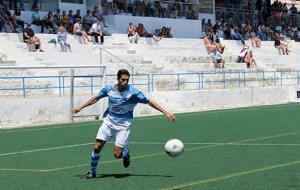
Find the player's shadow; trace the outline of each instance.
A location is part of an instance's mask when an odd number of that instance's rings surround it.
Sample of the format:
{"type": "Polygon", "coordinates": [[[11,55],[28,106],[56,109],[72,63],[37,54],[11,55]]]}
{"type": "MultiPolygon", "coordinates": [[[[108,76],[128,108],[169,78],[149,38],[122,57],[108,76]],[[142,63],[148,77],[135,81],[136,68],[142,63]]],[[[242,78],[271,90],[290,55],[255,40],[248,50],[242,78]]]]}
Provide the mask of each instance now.
{"type": "Polygon", "coordinates": [[[149,177],[163,177],[170,178],[168,177],[173,177],[175,176],[163,175],[159,175],[143,174],[133,174],[127,173],[124,173],[120,174],[97,174],[96,178],[107,178],[112,177],[117,179],[120,178],[125,178],[134,176],[149,177]]]}
{"type": "Polygon", "coordinates": [[[175,176],[163,175],[159,175],[143,174],[136,174],[125,173],[121,174],[99,174],[95,177],[98,178],[105,178],[109,177],[120,178],[124,178],[134,176],[149,177],[173,177],[175,176]]]}

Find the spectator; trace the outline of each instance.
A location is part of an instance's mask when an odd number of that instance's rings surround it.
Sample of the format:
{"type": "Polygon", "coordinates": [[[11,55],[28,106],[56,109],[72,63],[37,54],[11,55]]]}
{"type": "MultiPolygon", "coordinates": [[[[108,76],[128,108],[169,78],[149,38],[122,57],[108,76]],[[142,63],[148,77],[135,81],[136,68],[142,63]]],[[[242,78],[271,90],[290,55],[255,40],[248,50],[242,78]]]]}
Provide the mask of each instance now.
{"type": "Polygon", "coordinates": [[[4,13],[2,5],[0,3],[0,32],[3,30],[1,29],[5,27],[6,20],[5,19],[5,13],[4,13]]]}
{"type": "Polygon", "coordinates": [[[88,40],[89,41],[87,33],[84,31],[80,20],[79,18],[75,24],[74,23],[73,32],[75,38],[77,34],[77,36],[82,36],[84,44],[87,44],[88,40]]]}
{"type": "Polygon", "coordinates": [[[295,26],[297,25],[297,15],[298,11],[294,4],[293,3],[291,8],[290,6],[289,12],[292,20],[292,25],[295,26]]]}
{"type": "Polygon", "coordinates": [[[86,31],[93,25],[94,21],[92,14],[90,10],[87,10],[87,14],[84,16],[83,17],[83,27],[86,31]]]}
{"type": "Polygon", "coordinates": [[[77,9],[76,14],[72,17],[74,18],[74,22],[75,22],[79,19],[82,20],[82,18],[80,14],[80,9],[77,9]]]}
{"type": "Polygon", "coordinates": [[[185,14],[186,14],[186,18],[189,19],[197,19],[196,14],[192,7],[192,5],[188,5],[188,6],[187,10],[185,14]]]}
{"type": "Polygon", "coordinates": [[[57,41],[60,45],[61,46],[61,50],[64,52],[69,52],[67,51],[71,52],[71,48],[70,44],[67,43],[67,33],[65,32],[65,28],[62,26],[59,27],[59,32],[57,34],[57,41]]]}
{"type": "Polygon", "coordinates": [[[43,20],[42,21],[41,16],[39,12],[39,8],[37,8],[33,11],[32,16],[32,24],[36,25],[41,26],[41,33],[44,33],[44,28],[46,24],[45,25],[45,20],[43,20]]]}
{"type": "Polygon", "coordinates": [[[98,35],[99,36],[100,36],[101,43],[99,44],[103,44],[104,42],[104,35],[102,31],[101,22],[100,20],[97,20],[96,23],[94,23],[90,29],[89,34],[89,35],[94,36],[95,42],[98,43],[99,43],[98,35]]]}
{"type": "Polygon", "coordinates": [[[61,15],[61,11],[62,10],[58,9],[57,10],[53,17],[54,17],[54,21],[58,27],[59,26],[60,26],[61,15]]]}
{"type": "Polygon", "coordinates": [[[4,14],[4,18],[5,22],[10,28],[12,32],[16,32],[15,31],[16,22],[15,17],[14,18],[10,12],[9,7],[7,4],[4,7],[4,11],[3,9],[4,14]]]}
{"type": "Polygon", "coordinates": [[[161,38],[158,36],[156,36],[150,33],[148,33],[142,23],[139,23],[136,29],[136,31],[139,37],[150,37],[154,39],[155,41],[159,41],[161,38]]]}
{"type": "Polygon", "coordinates": [[[221,54],[218,52],[217,51],[215,48],[211,56],[214,64],[215,69],[220,68],[224,68],[225,62],[224,58],[223,60],[221,54]]]}
{"type": "Polygon", "coordinates": [[[253,49],[255,47],[260,48],[261,46],[261,40],[256,36],[255,32],[251,32],[250,36],[251,34],[251,42],[253,49]]]}
{"type": "Polygon", "coordinates": [[[287,47],[283,44],[281,42],[280,37],[276,35],[275,38],[274,42],[274,46],[279,50],[279,54],[288,55],[288,51],[287,47]]]}
{"type": "Polygon", "coordinates": [[[253,56],[253,51],[250,49],[246,55],[244,61],[246,64],[248,69],[249,68],[253,65],[253,66],[257,67],[256,62],[256,61],[253,56]]]}
{"type": "Polygon", "coordinates": [[[138,43],[139,36],[137,32],[136,31],[136,26],[132,26],[134,25],[131,23],[129,23],[127,31],[128,32],[128,36],[130,43],[135,42],[133,43],[138,43]]]}
{"type": "Polygon", "coordinates": [[[49,33],[56,33],[56,31],[58,27],[56,24],[53,14],[50,10],[47,15],[45,21],[46,19],[46,26],[49,30],[48,34],[49,33]]]}
{"type": "Polygon", "coordinates": [[[20,8],[17,7],[14,12],[14,16],[17,24],[19,26],[23,29],[24,29],[24,22],[25,21],[21,20],[21,12],[20,8]]]}
{"type": "Polygon", "coordinates": [[[237,63],[244,63],[244,60],[247,54],[248,54],[249,48],[246,44],[244,44],[242,50],[241,50],[239,55],[237,59],[237,63]]]}
{"type": "Polygon", "coordinates": [[[60,25],[61,26],[67,27],[68,21],[69,19],[67,14],[66,11],[63,11],[61,16],[60,25]]]}
{"type": "Polygon", "coordinates": [[[41,43],[39,38],[35,36],[35,34],[31,27],[31,24],[28,24],[23,33],[23,41],[28,44],[30,45],[30,50],[33,51],[38,51],[43,52],[43,50],[41,48],[41,43]]]}
{"type": "Polygon", "coordinates": [[[213,52],[213,51],[217,49],[216,45],[214,43],[213,45],[213,40],[211,35],[210,33],[206,33],[206,36],[204,38],[204,44],[206,49],[208,53],[209,54],[213,52]]]}

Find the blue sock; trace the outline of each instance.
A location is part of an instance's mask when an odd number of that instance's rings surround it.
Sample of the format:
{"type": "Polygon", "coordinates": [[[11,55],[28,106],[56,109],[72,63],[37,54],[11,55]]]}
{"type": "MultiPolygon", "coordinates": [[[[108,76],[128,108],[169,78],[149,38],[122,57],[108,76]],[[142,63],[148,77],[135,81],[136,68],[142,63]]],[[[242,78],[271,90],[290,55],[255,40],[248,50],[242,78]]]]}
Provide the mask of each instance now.
{"type": "Polygon", "coordinates": [[[122,152],[122,156],[123,158],[128,156],[129,151],[128,150],[127,148],[124,148],[122,152]]]}
{"type": "Polygon", "coordinates": [[[96,174],[96,170],[97,168],[98,162],[100,159],[100,153],[95,153],[94,150],[91,154],[91,161],[90,165],[91,167],[90,172],[94,174],[96,174]]]}

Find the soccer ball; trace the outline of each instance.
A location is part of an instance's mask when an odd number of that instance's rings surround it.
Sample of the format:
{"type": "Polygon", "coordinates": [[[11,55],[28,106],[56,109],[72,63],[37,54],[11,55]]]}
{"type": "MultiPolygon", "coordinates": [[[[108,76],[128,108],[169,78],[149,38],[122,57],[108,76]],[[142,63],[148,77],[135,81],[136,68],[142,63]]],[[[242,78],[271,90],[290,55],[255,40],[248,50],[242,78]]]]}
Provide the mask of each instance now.
{"type": "Polygon", "coordinates": [[[178,139],[172,139],[168,140],[165,144],[165,151],[167,154],[168,155],[172,157],[176,157],[182,154],[184,150],[184,144],[178,139]]]}

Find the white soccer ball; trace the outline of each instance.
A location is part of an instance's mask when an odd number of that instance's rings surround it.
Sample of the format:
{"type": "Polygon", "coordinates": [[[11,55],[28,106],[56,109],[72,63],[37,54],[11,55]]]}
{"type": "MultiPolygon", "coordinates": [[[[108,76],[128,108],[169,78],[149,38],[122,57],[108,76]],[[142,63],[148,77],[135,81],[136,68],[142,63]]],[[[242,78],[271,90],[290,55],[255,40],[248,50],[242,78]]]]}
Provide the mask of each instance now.
{"type": "Polygon", "coordinates": [[[168,155],[172,157],[176,157],[182,154],[184,150],[184,144],[178,139],[172,139],[168,140],[165,144],[165,151],[168,155]]]}

